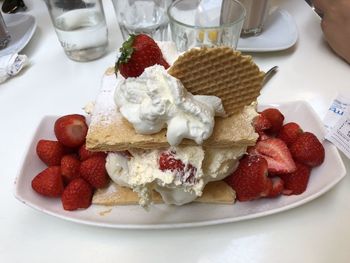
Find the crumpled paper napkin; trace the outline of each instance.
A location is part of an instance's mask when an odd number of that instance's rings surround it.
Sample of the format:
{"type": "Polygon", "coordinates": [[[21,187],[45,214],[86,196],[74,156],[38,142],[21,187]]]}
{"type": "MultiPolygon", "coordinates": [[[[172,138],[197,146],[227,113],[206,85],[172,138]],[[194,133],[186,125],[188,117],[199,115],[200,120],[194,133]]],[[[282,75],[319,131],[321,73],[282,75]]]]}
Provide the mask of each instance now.
{"type": "Polygon", "coordinates": [[[29,64],[29,60],[27,56],[25,55],[20,55],[16,53],[12,54],[11,54],[0,57],[0,83],[4,82],[9,78],[18,74],[23,68],[29,64]]]}

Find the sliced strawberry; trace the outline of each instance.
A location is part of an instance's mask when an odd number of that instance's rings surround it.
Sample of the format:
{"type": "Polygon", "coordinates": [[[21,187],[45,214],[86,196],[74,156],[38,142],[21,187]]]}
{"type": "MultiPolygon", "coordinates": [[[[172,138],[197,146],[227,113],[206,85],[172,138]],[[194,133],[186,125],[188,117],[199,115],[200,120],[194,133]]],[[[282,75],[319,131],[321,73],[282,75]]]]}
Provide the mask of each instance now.
{"type": "Polygon", "coordinates": [[[38,156],[45,164],[49,166],[53,166],[60,165],[61,159],[64,155],[66,153],[66,149],[62,144],[57,141],[47,140],[39,140],[36,147],[36,152],[38,156]]]}
{"type": "Polygon", "coordinates": [[[47,168],[34,177],[31,183],[32,188],[38,193],[45,196],[52,197],[60,197],[64,189],[60,166],[52,166],[47,168]]]}
{"type": "Polygon", "coordinates": [[[238,201],[248,201],[260,198],[261,197],[267,196],[271,188],[271,180],[267,177],[268,173],[268,169],[266,160],[262,156],[253,155],[255,156],[247,155],[241,159],[237,168],[233,173],[224,180],[235,190],[237,197],[238,201]]]}
{"type": "Polygon", "coordinates": [[[322,144],[315,135],[309,132],[304,132],[298,136],[296,140],[292,143],[290,147],[290,151],[294,159],[297,161],[312,167],[318,166],[322,164],[324,160],[325,156],[325,150],[322,144]]]}
{"type": "Polygon", "coordinates": [[[94,156],[98,156],[106,158],[107,154],[104,152],[93,152],[89,150],[86,148],[86,144],[84,143],[79,149],[79,156],[81,161],[87,160],[87,159],[92,157],[94,156]]]}
{"type": "Polygon", "coordinates": [[[80,178],[75,178],[77,179],[72,180],[64,190],[61,198],[62,204],[64,209],[69,211],[76,210],[80,208],[88,208],[91,204],[92,197],[93,193],[93,190],[91,186],[84,179],[80,178]]]}
{"type": "Polygon", "coordinates": [[[310,167],[301,163],[296,162],[296,166],[297,168],[295,172],[287,174],[279,175],[279,177],[283,180],[284,184],[284,188],[283,193],[285,195],[298,195],[302,193],[306,190],[308,183],[310,175],[311,169],[310,167]]]}
{"type": "Polygon", "coordinates": [[[276,176],[271,178],[272,184],[271,189],[270,189],[268,194],[267,197],[276,197],[282,194],[282,193],[284,189],[284,184],[283,180],[279,177],[276,176]]]}
{"type": "Polygon", "coordinates": [[[253,123],[254,128],[257,133],[262,132],[271,128],[271,126],[272,126],[270,122],[264,115],[260,114],[258,116],[254,118],[253,123]]]}
{"type": "Polygon", "coordinates": [[[302,130],[298,124],[294,122],[290,122],[282,126],[277,136],[277,138],[279,138],[284,141],[287,145],[288,146],[290,146],[303,131],[302,130]]]}
{"type": "Polygon", "coordinates": [[[143,72],[145,68],[152,66],[156,64],[163,65],[166,69],[170,66],[164,59],[161,51],[156,42],[150,37],[144,34],[137,35],[130,35],[129,39],[125,41],[120,49],[121,54],[117,61],[115,65],[115,70],[116,74],[119,71],[121,75],[125,78],[132,77],[136,77],[140,76],[143,72]]]}
{"type": "Polygon", "coordinates": [[[282,113],[277,109],[273,108],[268,108],[261,112],[261,115],[268,119],[271,124],[271,128],[267,130],[269,131],[269,133],[273,134],[277,134],[282,126],[283,125],[284,117],[282,113]]]}
{"type": "Polygon", "coordinates": [[[278,174],[289,173],[295,171],[296,167],[290,152],[286,144],[281,140],[277,138],[269,138],[269,139],[258,141],[255,146],[249,149],[249,153],[253,155],[259,155],[265,158],[268,164],[268,169],[269,173],[274,174],[278,174]]]}
{"type": "Polygon", "coordinates": [[[65,183],[68,183],[74,179],[79,177],[80,162],[76,155],[72,154],[68,155],[66,155],[62,157],[61,162],[61,171],[63,179],[65,183]]]}
{"type": "Polygon", "coordinates": [[[56,120],[54,127],[54,132],[59,142],[68,147],[76,148],[81,146],[85,141],[86,136],[88,128],[85,119],[84,115],[75,114],[63,116],[56,120]]]}
{"type": "Polygon", "coordinates": [[[102,188],[106,187],[109,181],[109,179],[105,166],[106,160],[104,157],[98,156],[94,156],[82,162],[81,161],[80,170],[80,176],[88,182],[92,186],[95,188],[102,188]]]}
{"type": "Polygon", "coordinates": [[[172,152],[165,151],[160,154],[159,161],[159,168],[161,171],[165,171],[169,170],[170,171],[175,172],[175,176],[179,177],[182,182],[191,183],[195,183],[196,181],[195,174],[196,176],[197,168],[195,167],[191,164],[190,163],[185,166],[185,165],[181,160],[176,158],[176,154],[173,150],[172,152]]]}

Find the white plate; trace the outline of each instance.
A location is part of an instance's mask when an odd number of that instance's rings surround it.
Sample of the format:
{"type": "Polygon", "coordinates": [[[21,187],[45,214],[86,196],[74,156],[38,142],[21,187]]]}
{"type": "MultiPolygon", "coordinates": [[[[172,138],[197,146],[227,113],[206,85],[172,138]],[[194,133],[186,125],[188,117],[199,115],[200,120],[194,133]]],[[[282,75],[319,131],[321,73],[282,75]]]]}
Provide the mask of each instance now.
{"type": "Polygon", "coordinates": [[[263,32],[257,36],[253,36],[239,39],[237,49],[241,51],[250,52],[263,52],[283,50],[289,48],[295,44],[298,38],[298,32],[296,24],[293,18],[287,11],[280,9],[276,9],[268,16],[263,32]]]}
{"type": "MultiPolygon", "coordinates": [[[[54,139],[53,130],[53,123],[57,117],[47,116],[41,122],[30,145],[21,170],[15,182],[15,196],[24,203],[38,210],[57,217],[76,222],[90,225],[115,228],[126,228],[151,229],[188,227],[218,224],[243,220],[260,217],[273,214],[299,206],[308,202],[323,194],[340,181],[345,175],[346,171],[336,147],[327,141],[323,142],[326,153],[325,162],[319,167],[313,169],[308,188],[302,195],[290,196],[283,196],[273,199],[263,199],[247,202],[238,202],[234,205],[194,204],[189,204],[181,207],[162,205],[153,205],[148,212],[136,205],[113,207],[114,208],[92,205],[89,209],[70,212],[63,210],[60,200],[43,197],[34,192],[31,187],[31,180],[36,174],[45,168],[44,164],[36,157],[35,147],[38,140],[43,138],[54,139]]],[[[324,134],[323,125],[313,110],[306,102],[293,102],[261,106],[260,109],[272,106],[281,109],[287,121],[294,121],[300,124],[304,130],[314,132],[319,138],[323,138],[324,134]]]]}
{"type": "Polygon", "coordinates": [[[11,36],[11,40],[10,41],[5,49],[0,50],[0,56],[8,55],[8,54],[20,52],[28,43],[32,37],[35,31],[36,27],[36,21],[34,17],[30,15],[24,14],[4,14],[3,16],[7,27],[9,32],[11,36]]]}

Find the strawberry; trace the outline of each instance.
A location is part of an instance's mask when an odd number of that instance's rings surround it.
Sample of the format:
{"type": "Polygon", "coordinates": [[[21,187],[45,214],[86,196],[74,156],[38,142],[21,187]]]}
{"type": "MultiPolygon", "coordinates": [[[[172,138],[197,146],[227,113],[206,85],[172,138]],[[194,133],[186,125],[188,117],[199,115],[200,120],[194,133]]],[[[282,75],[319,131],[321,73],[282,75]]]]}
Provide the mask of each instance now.
{"type": "Polygon", "coordinates": [[[270,108],[266,109],[260,113],[263,116],[270,122],[272,128],[268,129],[269,133],[273,134],[277,134],[283,124],[284,118],[283,114],[277,109],[273,108],[270,108]]]}
{"type": "Polygon", "coordinates": [[[258,133],[271,128],[271,126],[272,126],[270,122],[264,115],[260,114],[258,116],[254,118],[253,122],[253,126],[254,126],[256,132],[258,133]]]}
{"type": "Polygon", "coordinates": [[[290,147],[290,151],[295,161],[297,161],[312,167],[318,166],[322,164],[324,160],[325,156],[325,150],[323,146],[316,136],[309,132],[304,132],[298,136],[296,140],[292,143],[290,147]]]}
{"type": "Polygon", "coordinates": [[[277,138],[279,138],[284,141],[287,145],[288,146],[290,146],[303,131],[302,130],[298,124],[294,122],[290,122],[282,126],[277,136],[277,138]]]}
{"type": "Polygon", "coordinates": [[[175,176],[178,176],[182,182],[191,183],[195,183],[196,180],[195,175],[198,169],[191,164],[190,163],[185,166],[185,165],[180,159],[176,159],[174,150],[170,152],[163,152],[160,154],[159,161],[159,168],[161,171],[165,171],[169,170],[170,171],[175,172],[175,176]]]}
{"type": "Polygon", "coordinates": [[[276,176],[271,178],[271,183],[272,181],[271,187],[268,193],[267,197],[276,197],[283,193],[284,188],[284,184],[283,180],[279,177],[276,176]]]}
{"type": "Polygon", "coordinates": [[[79,209],[80,208],[88,208],[91,204],[92,197],[93,193],[93,190],[91,186],[84,179],[80,178],[76,178],[70,182],[64,190],[61,199],[63,207],[66,210],[70,210],[70,211],[79,209]]]}
{"type": "Polygon", "coordinates": [[[79,157],[81,161],[87,160],[87,159],[92,157],[95,156],[100,156],[106,158],[106,153],[102,152],[93,152],[86,149],[86,144],[84,143],[79,149],[79,157]]]}
{"type": "Polygon", "coordinates": [[[263,131],[258,131],[260,132],[256,132],[260,135],[259,136],[257,141],[260,141],[265,140],[269,138],[271,138],[271,136],[270,136],[263,131]]]}
{"type": "Polygon", "coordinates": [[[143,72],[145,68],[152,66],[156,64],[162,65],[166,69],[170,66],[164,59],[162,53],[160,49],[154,40],[150,37],[144,34],[140,34],[138,35],[130,35],[129,39],[125,41],[120,49],[121,54],[118,60],[115,65],[115,72],[117,73],[119,69],[121,75],[125,78],[132,77],[136,77],[140,76],[143,72]]]}
{"type": "Polygon", "coordinates": [[[84,115],[75,114],[69,115],[63,116],[56,120],[54,127],[54,132],[59,142],[68,147],[76,148],[81,146],[85,142],[85,138],[87,133],[88,127],[86,123],[84,115]]]}
{"type": "Polygon", "coordinates": [[[50,166],[38,174],[34,177],[31,183],[32,188],[38,193],[45,196],[52,197],[59,197],[62,193],[64,188],[62,179],[60,166],[50,166]]]}
{"type": "Polygon", "coordinates": [[[104,157],[98,156],[94,156],[82,162],[81,161],[80,170],[80,176],[88,182],[92,186],[95,188],[102,188],[106,187],[109,181],[109,179],[105,166],[106,161],[104,157]]]}
{"type": "Polygon", "coordinates": [[[46,165],[51,166],[60,165],[61,159],[66,152],[65,148],[62,144],[57,141],[47,140],[39,140],[36,147],[36,152],[38,156],[46,165]]]}
{"type": "Polygon", "coordinates": [[[281,179],[282,179],[284,183],[284,187],[283,194],[286,195],[298,195],[302,193],[306,190],[308,183],[310,175],[311,169],[310,167],[301,163],[296,162],[296,166],[297,168],[295,172],[287,174],[279,175],[281,179]]]}
{"type": "Polygon", "coordinates": [[[61,162],[61,171],[64,182],[67,183],[78,177],[79,177],[80,162],[77,157],[76,155],[70,154],[71,155],[66,155],[62,157],[61,162]]]}
{"type": "Polygon", "coordinates": [[[258,141],[256,145],[248,150],[250,154],[255,155],[259,155],[265,158],[268,164],[268,172],[272,174],[278,174],[289,173],[295,171],[296,167],[290,152],[287,146],[281,139],[275,138],[269,138],[261,141],[258,141]]]}
{"type": "Polygon", "coordinates": [[[247,155],[241,159],[237,168],[231,175],[225,178],[225,182],[229,184],[236,192],[237,198],[240,201],[248,201],[260,198],[261,197],[267,196],[272,186],[271,184],[271,180],[267,177],[268,173],[268,168],[267,161],[263,157],[255,155],[247,155]]]}

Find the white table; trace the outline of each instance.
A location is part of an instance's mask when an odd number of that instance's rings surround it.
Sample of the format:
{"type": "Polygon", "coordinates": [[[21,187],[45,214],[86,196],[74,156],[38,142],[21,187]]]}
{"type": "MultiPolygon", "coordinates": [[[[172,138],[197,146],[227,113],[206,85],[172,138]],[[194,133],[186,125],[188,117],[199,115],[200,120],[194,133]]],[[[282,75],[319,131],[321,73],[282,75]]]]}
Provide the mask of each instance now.
{"type": "MultiPolygon", "coordinates": [[[[115,50],[122,44],[110,0],[104,1],[109,26],[110,40],[110,51],[108,55],[99,60],[87,63],[79,63],[69,60],[64,54],[54,32],[43,1],[27,0],[28,12],[37,18],[38,28],[31,42],[23,51],[31,60],[32,64],[22,74],[0,86],[0,135],[1,141],[0,160],[0,262],[180,262],[331,262],[349,262],[350,254],[350,180],[348,175],[330,191],[319,198],[300,207],[281,213],[257,219],[215,226],[172,230],[155,230],[147,231],[107,229],[76,224],[38,212],[17,201],[13,195],[13,183],[18,171],[27,146],[38,123],[44,115],[51,114],[57,115],[80,112],[85,103],[94,99],[100,87],[100,78],[106,67],[113,65],[115,58],[115,50]]],[[[263,103],[297,100],[307,100],[322,118],[337,92],[350,93],[350,67],[331,52],[323,41],[318,18],[303,0],[276,0],[273,4],[278,4],[292,14],[297,22],[300,36],[296,47],[286,51],[258,54],[252,54],[263,70],[277,64],[281,68],[263,90],[259,100],[263,103]]],[[[344,158],[347,169],[350,164],[349,160],[344,158]]]]}

